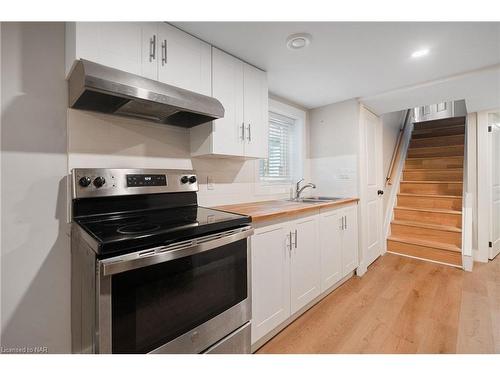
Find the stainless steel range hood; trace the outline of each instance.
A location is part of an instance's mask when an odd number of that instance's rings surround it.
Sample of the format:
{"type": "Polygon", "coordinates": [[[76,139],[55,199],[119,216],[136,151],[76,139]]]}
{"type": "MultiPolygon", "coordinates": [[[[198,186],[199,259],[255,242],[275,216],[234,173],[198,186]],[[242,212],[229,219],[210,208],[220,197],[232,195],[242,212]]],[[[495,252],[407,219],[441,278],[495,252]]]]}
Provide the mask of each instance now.
{"type": "Polygon", "coordinates": [[[73,108],[139,118],[159,123],[185,127],[191,127],[224,117],[224,109],[222,105],[217,99],[196,93],[99,64],[82,59],[77,61],[69,78],[69,106],[73,108]]]}

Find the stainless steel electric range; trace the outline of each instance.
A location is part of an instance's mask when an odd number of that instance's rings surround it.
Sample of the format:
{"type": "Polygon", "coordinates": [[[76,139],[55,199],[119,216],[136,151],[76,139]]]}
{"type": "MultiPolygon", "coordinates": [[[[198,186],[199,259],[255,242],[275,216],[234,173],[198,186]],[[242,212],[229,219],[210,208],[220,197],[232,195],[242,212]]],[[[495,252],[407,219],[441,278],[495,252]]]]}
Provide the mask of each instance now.
{"type": "Polygon", "coordinates": [[[249,217],[197,206],[198,183],[194,172],[187,170],[127,169],[77,169],[72,171],[72,298],[72,344],[74,353],[250,353],[250,321],[251,315],[249,238],[253,233],[249,217]]]}

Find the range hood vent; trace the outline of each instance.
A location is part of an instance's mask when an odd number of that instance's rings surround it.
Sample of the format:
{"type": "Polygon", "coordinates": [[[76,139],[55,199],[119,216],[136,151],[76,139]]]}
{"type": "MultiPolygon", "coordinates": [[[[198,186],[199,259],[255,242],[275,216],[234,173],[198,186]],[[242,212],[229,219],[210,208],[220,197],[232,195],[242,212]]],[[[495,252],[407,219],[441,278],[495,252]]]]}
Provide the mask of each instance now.
{"type": "Polygon", "coordinates": [[[184,127],[191,127],[224,117],[224,109],[222,105],[217,99],[139,76],[82,59],[77,61],[69,78],[69,106],[72,108],[138,118],[160,123],[184,127]]]}

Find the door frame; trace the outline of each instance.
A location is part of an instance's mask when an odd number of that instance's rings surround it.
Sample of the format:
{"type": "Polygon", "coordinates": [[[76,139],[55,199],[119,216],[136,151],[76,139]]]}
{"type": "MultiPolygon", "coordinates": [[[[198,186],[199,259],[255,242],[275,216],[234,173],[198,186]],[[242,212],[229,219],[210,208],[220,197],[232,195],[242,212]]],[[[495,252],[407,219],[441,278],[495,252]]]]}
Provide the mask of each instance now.
{"type": "MultiPolygon", "coordinates": [[[[383,179],[382,138],[382,125],[381,118],[373,111],[360,103],[359,116],[359,122],[358,177],[359,182],[358,189],[360,203],[358,206],[359,228],[360,228],[358,236],[359,242],[359,265],[356,271],[357,276],[361,276],[366,272],[367,268],[373,261],[367,259],[368,255],[367,253],[368,241],[367,235],[368,231],[367,211],[366,198],[367,200],[366,181],[366,173],[367,161],[365,155],[366,124],[364,116],[373,116],[379,121],[379,130],[377,134],[377,140],[380,145],[380,160],[381,168],[377,177],[380,189],[383,189],[383,179]]],[[[380,245],[380,251],[377,257],[383,255],[385,247],[383,244],[384,239],[383,230],[384,227],[383,206],[382,202],[379,206],[379,217],[380,223],[378,237],[380,245]]]]}
{"type": "Polygon", "coordinates": [[[491,135],[493,133],[488,132],[488,113],[500,112],[500,108],[477,112],[477,195],[478,213],[477,217],[478,245],[478,252],[475,260],[482,262],[488,262],[492,257],[491,250],[488,243],[492,240],[492,224],[491,215],[492,209],[491,205],[492,199],[492,190],[491,186],[492,182],[492,151],[491,144],[492,140],[491,135]]]}

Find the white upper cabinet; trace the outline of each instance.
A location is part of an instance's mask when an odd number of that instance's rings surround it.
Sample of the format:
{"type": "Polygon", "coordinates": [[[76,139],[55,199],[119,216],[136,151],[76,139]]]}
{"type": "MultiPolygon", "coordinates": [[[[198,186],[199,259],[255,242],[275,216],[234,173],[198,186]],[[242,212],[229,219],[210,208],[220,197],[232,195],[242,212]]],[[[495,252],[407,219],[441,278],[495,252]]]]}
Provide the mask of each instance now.
{"type": "Polygon", "coordinates": [[[244,116],[246,143],[245,144],[245,156],[255,158],[266,158],[268,153],[268,90],[266,73],[248,64],[244,64],[244,73],[243,78],[244,92],[243,96],[244,100],[244,116]]]}
{"type": "Polygon", "coordinates": [[[68,74],[75,60],[81,58],[156,80],[192,91],[211,96],[211,46],[192,36],[166,23],[140,22],[77,22],[66,24],[66,73],[68,74]]]}
{"type": "Polygon", "coordinates": [[[66,24],[66,74],[69,73],[75,60],[81,58],[139,75],[142,74],[142,66],[144,62],[142,54],[143,36],[143,27],[147,27],[147,23],[133,22],[75,22],[66,24]]]}
{"type": "Polygon", "coordinates": [[[157,43],[158,51],[158,81],[210,96],[211,94],[211,46],[204,42],[166,23],[160,23],[158,26],[157,43]]]}
{"type": "Polygon", "coordinates": [[[214,121],[213,126],[213,154],[244,156],[244,140],[243,87],[243,76],[244,62],[213,47],[212,56],[212,74],[213,80],[212,91],[213,97],[217,98],[224,106],[225,113],[223,118],[214,121]]]}
{"type": "Polygon", "coordinates": [[[268,153],[268,90],[266,73],[216,48],[212,48],[212,96],[221,102],[225,110],[225,117],[203,127],[196,127],[191,129],[191,152],[193,156],[213,155],[226,156],[233,156],[249,158],[266,158],[268,153]]]}

